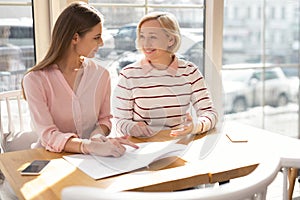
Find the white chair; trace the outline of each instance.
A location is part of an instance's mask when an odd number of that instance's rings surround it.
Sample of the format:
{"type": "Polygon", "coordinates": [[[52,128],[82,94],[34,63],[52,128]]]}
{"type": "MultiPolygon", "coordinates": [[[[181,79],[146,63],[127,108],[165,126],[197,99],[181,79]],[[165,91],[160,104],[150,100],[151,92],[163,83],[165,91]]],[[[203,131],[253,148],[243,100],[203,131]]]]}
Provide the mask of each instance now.
{"type": "Polygon", "coordinates": [[[3,152],[13,151],[27,149],[31,148],[30,146],[33,142],[37,141],[37,134],[33,132],[30,127],[29,116],[28,112],[30,111],[26,110],[27,106],[26,102],[23,98],[22,91],[20,90],[14,90],[12,91],[0,92],[0,125],[1,147],[3,152]]]}
{"type": "Polygon", "coordinates": [[[83,199],[96,200],[140,200],[152,199],[163,200],[235,200],[266,199],[267,188],[272,182],[278,174],[280,167],[280,158],[271,158],[264,161],[251,173],[246,176],[242,177],[223,185],[216,187],[189,190],[173,192],[129,192],[131,191],[114,192],[108,191],[104,189],[92,187],[76,186],[67,187],[62,190],[61,197],[62,200],[79,200],[83,199]]]}
{"type": "MultiPolygon", "coordinates": [[[[30,149],[32,143],[36,142],[38,137],[36,133],[31,130],[29,112],[27,108],[27,102],[24,100],[22,90],[14,90],[10,91],[0,92],[0,132],[1,148],[2,152],[18,151],[19,150],[30,149]]],[[[15,193],[13,192],[0,169],[0,176],[1,194],[1,198],[10,199],[16,199],[15,193]]]]}

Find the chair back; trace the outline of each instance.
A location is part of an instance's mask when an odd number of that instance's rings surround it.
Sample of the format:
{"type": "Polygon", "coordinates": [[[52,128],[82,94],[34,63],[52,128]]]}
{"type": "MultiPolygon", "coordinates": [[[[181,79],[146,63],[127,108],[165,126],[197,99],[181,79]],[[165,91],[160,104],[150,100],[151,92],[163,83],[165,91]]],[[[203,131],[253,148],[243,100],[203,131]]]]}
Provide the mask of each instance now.
{"type": "Polygon", "coordinates": [[[26,101],[24,100],[22,90],[13,90],[11,91],[0,92],[0,132],[1,146],[2,152],[18,150],[30,148],[31,143],[37,140],[37,135],[31,131],[30,123],[29,110],[28,112],[26,101]]]}
{"type": "Polygon", "coordinates": [[[159,200],[233,200],[266,199],[268,185],[272,183],[280,169],[280,158],[274,158],[265,160],[251,173],[243,177],[238,178],[220,186],[207,188],[189,190],[173,192],[136,192],[126,191],[116,192],[108,191],[102,188],[75,186],[67,187],[62,190],[62,200],[78,200],[82,199],[103,200],[133,200],[131,199],[140,200],[154,199],[159,200]]]}

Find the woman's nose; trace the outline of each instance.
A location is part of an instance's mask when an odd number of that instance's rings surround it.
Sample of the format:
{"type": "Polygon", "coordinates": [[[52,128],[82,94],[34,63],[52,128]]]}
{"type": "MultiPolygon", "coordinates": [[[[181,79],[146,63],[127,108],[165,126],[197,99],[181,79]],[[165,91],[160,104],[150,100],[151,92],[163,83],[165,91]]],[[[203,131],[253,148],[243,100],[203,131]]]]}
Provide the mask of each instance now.
{"type": "Polygon", "coordinates": [[[105,44],[104,43],[101,37],[98,41],[98,46],[101,47],[105,44]]]}
{"type": "Polygon", "coordinates": [[[144,41],[144,46],[147,47],[151,47],[151,43],[150,38],[146,38],[144,41]]]}

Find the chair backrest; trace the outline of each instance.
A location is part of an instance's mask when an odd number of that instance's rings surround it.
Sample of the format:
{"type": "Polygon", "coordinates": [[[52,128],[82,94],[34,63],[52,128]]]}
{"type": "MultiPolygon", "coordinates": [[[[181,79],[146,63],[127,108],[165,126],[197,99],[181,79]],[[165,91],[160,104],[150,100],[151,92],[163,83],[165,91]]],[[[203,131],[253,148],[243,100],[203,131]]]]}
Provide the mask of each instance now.
{"type": "Polygon", "coordinates": [[[2,92],[0,94],[0,125],[1,147],[4,152],[5,152],[7,148],[7,140],[11,137],[13,133],[17,131],[20,132],[24,130],[24,114],[22,108],[22,102],[23,98],[22,91],[20,90],[12,90],[14,91],[10,91],[2,92]]]}
{"type": "Polygon", "coordinates": [[[81,199],[106,200],[129,200],[133,199],[138,200],[154,199],[159,200],[229,200],[262,199],[266,199],[267,188],[275,178],[280,168],[280,158],[271,158],[265,160],[251,173],[246,176],[238,178],[235,180],[223,185],[216,187],[190,190],[173,192],[129,192],[131,191],[114,192],[108,191],[104,189],[92,187],[76,186],[67,187],[62,190],[61,199],[64,200],[77,200],[81,199]]]}

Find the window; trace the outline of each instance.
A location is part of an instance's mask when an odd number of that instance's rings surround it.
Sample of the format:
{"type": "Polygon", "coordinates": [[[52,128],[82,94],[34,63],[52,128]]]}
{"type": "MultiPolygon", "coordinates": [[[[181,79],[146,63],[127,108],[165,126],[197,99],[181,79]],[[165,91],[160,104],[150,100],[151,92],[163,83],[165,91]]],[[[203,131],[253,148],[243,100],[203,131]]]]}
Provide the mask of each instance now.
{"type": "Polygon", "coordinates": [[[31,1],[4,1],[0,0],[1,3],[0,8],[0,65],[0,92],[10,90],[20,89],[20,82],[23,76],[23,74],[28,68],[33,66],[35,62],[34,49],[33,27],[32,12],[31,1]]]}
{"type": "MultiPolygon", "coordinates": [[[[255,16],[250,16],[248,20],[238,17],[234,19],[228,18],[229,14],[224,15],[224,26],[223,59],[223,81],[229,75],[224,67],[230,65],[235,67],[243,65],[245,69],[243,69],[244,73],[253,68],[255,64],[260,64],[259,70],[256,75],[258,81],[252,81],[248,83],[247,88],[252,88],[251,92],[245,95],[244,99],[248,100],[246,104],[242,104],[240,100],[234,109],[235,103],[234,99],[229,99],[239,96],[239,90],[233,91],[234,88],[245,87],[240,82],[235,85],[224,85],[224,90],[232,92],[224,103],[228,107],[236,112],[226,113],[226,120],[233,120],[262,128],[285,135],[292,137],[299,137],[299,102],[298,98],[299,88],[299,79],[298,75],[300,66],[300,50],[299,46],[300,36],[299,23],[300,15],[299,11],[300,7],[300,2],[296,0],[292,0],[288,2],[273,0],[255,0],[251,2],[251,8],[256,9],[255,16]],[[226,40],[231,36],[234,36],[235,33],[241,37],[236,37],[236,42],[226,40]],[[243,35],[237,31],[242,30],[246,33],[243,35]],[[234,20],[235,26],[232,26],[234,20]],[[254,100],[258,102],[253,104],[254,100]],[[236,44],[239,44],[238,48],[236,44]]],[[[245,7],[245,1],[231,0],[226,3],[226,11],[236,7],[239,10],[245,7]]]]}

